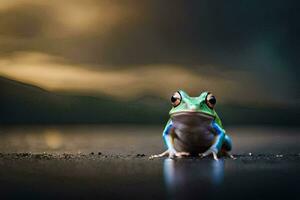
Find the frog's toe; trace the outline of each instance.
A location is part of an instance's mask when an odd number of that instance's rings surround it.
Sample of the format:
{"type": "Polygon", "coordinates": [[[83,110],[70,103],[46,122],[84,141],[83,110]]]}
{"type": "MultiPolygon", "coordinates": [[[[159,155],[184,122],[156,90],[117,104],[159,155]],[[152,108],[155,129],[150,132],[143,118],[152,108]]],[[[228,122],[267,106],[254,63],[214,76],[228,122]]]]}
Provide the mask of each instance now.
{"type": "Polygon", "coordinates": [[[178,152],[174,155],[177,155],[175,156],[180,158],[185,156],[189,156],[191,154],[188,152],[178,152]]]}
{"type": "Polygon", "coordinates": [[[198,155],[202,158],[206,157],[210,155],[213,155],[213,158],[216,160],[218,160],[217,153],[218,152],[214,149],[209,149],[203,153],[201,153],[198,155]]]}
{"type": "Polygon", "coordinates": [[[159,158],[161,156],[157,155],[152,155],[148,158],[150,159],[159,158]]]}
{"type": "Polygon", "coordinates": [[[159,158],[166,156],[170,155],[169,154],[169,151],[168,150],[160,154],[152,155],[148,158],[150,159],[159,158]]]}
{"type": "Polygon", "coordinates": [[[229,157],[234,160],[238,159],[232,155],[229,156],[229,157]]]}
{"type": "Polygon", "coordinates": [[[237,158],[233,156],[233,155],[228,152],[225,152],[224,156],[225,154],[225,156],[234,160],[238,159],[237,158]]]}
{"type": "Polygon", "coordinates": [[[214,152],[212,153],[213,155],[214,160],[218,161],[218,158],[216,153],[214,152]]]}

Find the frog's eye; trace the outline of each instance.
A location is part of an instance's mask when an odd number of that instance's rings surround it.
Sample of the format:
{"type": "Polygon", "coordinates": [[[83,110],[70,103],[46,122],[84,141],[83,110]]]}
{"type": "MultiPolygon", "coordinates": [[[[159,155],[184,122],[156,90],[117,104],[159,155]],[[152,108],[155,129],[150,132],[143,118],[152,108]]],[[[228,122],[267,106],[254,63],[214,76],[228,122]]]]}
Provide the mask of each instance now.
{"type": "Polygon", "coordinates": [[[207,95],[206,102],[206,103],[208,106],[209,107],[212,109],[213,109],[216,103],[216,99],[214,95],[210,93],[207,95]]]}
{"type": "Polygon", "coordinates": [[[179,92],[175,92],[171,98],[171,102],[174,107],[178,106],[180,104],[181,100],[181,96],[179,92]]]}

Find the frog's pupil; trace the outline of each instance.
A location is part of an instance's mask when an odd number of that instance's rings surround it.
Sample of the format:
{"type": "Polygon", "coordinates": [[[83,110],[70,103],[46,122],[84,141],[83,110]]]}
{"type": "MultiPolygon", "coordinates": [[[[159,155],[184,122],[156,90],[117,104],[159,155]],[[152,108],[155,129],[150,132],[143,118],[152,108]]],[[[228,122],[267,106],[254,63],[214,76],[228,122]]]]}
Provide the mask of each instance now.
{"type": "Polygon", "coordinates": [[[216,99],[213,95],[209,100],[209,101],[212,105],[216,104],[216,99]]]}
{"type": "Polygon", "coordinates": [[[174,103],[177,99],[177,97],[176,99],[173,95],[171,98],[171,102],[174,103]]]}

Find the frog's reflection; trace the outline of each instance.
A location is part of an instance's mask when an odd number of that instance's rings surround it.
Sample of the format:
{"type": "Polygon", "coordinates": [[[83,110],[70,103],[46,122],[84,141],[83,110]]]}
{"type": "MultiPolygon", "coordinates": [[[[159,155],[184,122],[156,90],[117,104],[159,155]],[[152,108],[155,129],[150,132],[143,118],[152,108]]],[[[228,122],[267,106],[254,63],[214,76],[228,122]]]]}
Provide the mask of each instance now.
{"type": "Polygon", "coordinates": [[[224,173],[224,160],[214,161],[216,160],[203,160],[181,159],[182,160],[164,159],[164,177],[167,190],[169,197],[173,199],[185,199],[189,197],[201,197],[208,197],[212,195],[212,191],[218,188],[218,185],[222,184],[224,173]]]}

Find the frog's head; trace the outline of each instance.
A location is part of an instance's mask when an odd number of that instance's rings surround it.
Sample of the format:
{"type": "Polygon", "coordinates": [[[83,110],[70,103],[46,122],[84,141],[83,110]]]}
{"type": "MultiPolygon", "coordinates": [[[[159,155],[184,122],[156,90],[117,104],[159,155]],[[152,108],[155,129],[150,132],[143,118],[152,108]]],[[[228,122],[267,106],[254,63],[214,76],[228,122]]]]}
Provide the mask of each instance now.
{"type": "Polygon", "coordinates": [[[215,113],[214,107],[216,103],[216,99],[212,93],[208,92],[203,92],[197,97],[191,97],[185,92],[181,90],[179,90],[172,95],[171,100],[172,106],[173,106],[169,113],[171,117],[177,115],[183,115],[200,114],[204,116],[211,117],[215,117],[216,115],[216,111],[215,113]]]}

